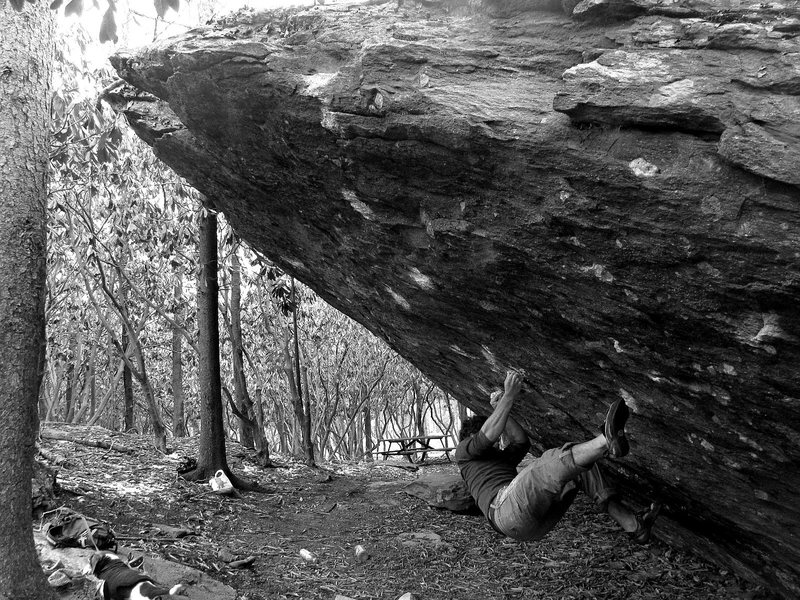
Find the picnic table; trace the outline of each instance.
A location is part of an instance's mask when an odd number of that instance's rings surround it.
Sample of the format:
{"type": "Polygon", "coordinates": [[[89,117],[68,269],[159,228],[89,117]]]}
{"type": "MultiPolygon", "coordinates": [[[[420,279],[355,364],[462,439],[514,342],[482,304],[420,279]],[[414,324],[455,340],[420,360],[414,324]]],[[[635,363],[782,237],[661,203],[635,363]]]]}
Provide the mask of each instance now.
{"type": "Polygon", "coordinates": [[[444,452],[446,457],[450,460],[450,452],[457,448],[444,445],[440,446],[433,445],[433,442],[447,439],[448,435],[426,435],[398,438],[388,438],[379,440],[378,444],[385,443],[387,449],[379,452],[385,458],[391,456],[404,456],[412,463],[425,461],[428,453],[435,452],[444,452]]]}

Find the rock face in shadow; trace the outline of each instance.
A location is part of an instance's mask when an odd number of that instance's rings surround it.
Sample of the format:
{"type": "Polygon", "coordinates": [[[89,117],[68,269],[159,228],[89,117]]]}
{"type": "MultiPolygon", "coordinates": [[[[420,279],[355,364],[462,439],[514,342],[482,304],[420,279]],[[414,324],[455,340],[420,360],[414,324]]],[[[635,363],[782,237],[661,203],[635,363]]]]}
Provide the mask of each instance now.
{"type": "Polygon", "coordinates": [[[544,448],[593,436],[610,402],[622,395],[631,407],[632,455],[607,466],[637,502],[658,496],[668,503],[658,533],[669,542],[691,547],[790,598],[800,595],[800,193],[800,7],[798,2],[619,0],[489,2],[432,1],[336,6],[254,15],[249,12],[134,53],[115,56],[116,70],[133,86],[111,98],[157,155],[211,199],[244,238],[335,306],[364,324],[466,405],[487,413],[488,395],[509,368],[526,369],[527,381],[515,415],[544,448]]]}

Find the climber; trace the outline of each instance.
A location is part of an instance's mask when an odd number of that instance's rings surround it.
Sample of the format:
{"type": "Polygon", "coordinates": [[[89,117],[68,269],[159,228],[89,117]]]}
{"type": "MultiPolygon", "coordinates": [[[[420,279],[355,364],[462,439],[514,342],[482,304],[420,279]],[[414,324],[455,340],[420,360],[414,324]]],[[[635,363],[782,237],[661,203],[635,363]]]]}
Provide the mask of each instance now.
{"type": "Polygon", "coordinates": [[[523,379],[519,373],[509,370],[504,383],[504,391],[492,394],[491,403],[494,409],[489,417],[474,416],[463,422],[455,458],[468,489],[493,528],[502,534],[521,541],[537,540],[545,536],[563,516],[580,489],[589,495],[602,511],[606,512],[627,532],[635,543],[644,544],[650,540],[652,527],[662,507],[658,502],[639,513],[634,513],[618,501],[616,492],[604,478],[596,461],[605,456],[621,458],[630,451],[624,428],[629,414],[628,407],[621,399],[613,403],[606,416],[602,434],[587,442],[566,444],[560,448],[547,450],[518,473],[516,468],[530,448],[527,434],[509,414],[520,391],[523,379]],[[504,447],[500,449],[501,436],[504,447]]]}

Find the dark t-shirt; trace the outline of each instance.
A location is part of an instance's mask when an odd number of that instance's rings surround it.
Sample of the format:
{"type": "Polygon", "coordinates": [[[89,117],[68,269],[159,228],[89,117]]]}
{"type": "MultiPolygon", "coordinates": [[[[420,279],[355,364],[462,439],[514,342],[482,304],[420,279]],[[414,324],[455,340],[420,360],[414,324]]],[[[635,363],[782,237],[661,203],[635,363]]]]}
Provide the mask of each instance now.
{"type": "Polygon", "coordinates": [[[130,589],[141,582],[152,582],[151,578],[142,572],[131,568],[120,560],[112,560],[102,570],[98,575],[99,578],[104,580],[103,592],[104,598],[120,598],[130,594],[130,589]]]}
{"type": "Polygon", "coordinates": [[[488,509],[494,497],[501,488],[511,482],[517,476],[517,466],[525,456],[530,448],[530,443],[513,444],[501,450],[488,440],[484,433],[480,432],[461,441],[456,449],[455,458],[467,487],[483,514],[488,516],[488,509]]]}

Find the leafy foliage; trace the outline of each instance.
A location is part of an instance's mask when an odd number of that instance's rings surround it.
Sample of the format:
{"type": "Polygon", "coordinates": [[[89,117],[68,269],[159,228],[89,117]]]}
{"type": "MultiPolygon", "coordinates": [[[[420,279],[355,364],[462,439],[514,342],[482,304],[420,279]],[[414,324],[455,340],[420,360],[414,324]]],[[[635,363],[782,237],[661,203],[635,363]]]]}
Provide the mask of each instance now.
{"type": "Polygon", "coordinates": [[[173,9],[176,13],[179,9],[180,5],[180,0],[154,0],[154,5],[157,13],[159,17],[163,18],[168,10],[173,9]]]}
{"type": "MultiPolygon", "coordinates": [[[[193,263],[193,211],[178,201],[193,192],[138,142],[116,115],[95,101],[96,87],[113,79],[109,71],[91,71],[83,59],[76,64],[63,59],[53,100],[53,134],[51,191],[48,326],[49,337],[50,377],[44,389],[50,394],[47,405],[53,407],[60,391],[59,373],[72,373],[74,377],[87,377],[85,352],[96,358],[98,344],[108,345],[106,370],[109,379],[100,386],[96,380],[86,390],[115,386],[118,381],[116,363],[125,359],[120,349],[129,346],[117,337],[124,327],[134,352],[140,376],[145,374],[145,353],[152,342],[163,343],[164,332],[153,322],[153,313],[167,315],[165,307],[174,309],[172,270],[193,263]],[[76,341],[94,337],[94,346],[86,347],[76,341]],[[107,337],[88,334],[106,328],[107,337]],[[83,354],[74,355],[79,347],[83,354]]],[[[82,411],[66,405],[64,418],[76,418],[82,411]]],[[[93,394],[88,400],[90,415],[95,409],[93,394]]]]}
{"type": "MultiPolygon", "coordinates": [[[[102,18],[98,35],[98,39],[102,43],[109,41],[118,43],[116,16],[116,0],[106,0],[107,7],[102,18]]],[[[84,0],[69,0],[65,6],[63,0],[53,0],[50,5],[50,9],[56,11],[64,7],[64,16],[69,17],[73,16],[80,17],[84,11],[84,0]]],[[[158,18],[163,19],[170,8],[177,13],[180,8],[180,0],[154,0],[154,5],[158,18]]],[[[12,7],[18,11],[23,9],[25,0],[10,0],[12,7]]],[[[99,0],[92,0],[94,8],[100,9],[99,0]]],[[[26,0],[31,4],[37,0],[26,0]]]]}
{"type": "MultiPolygon", "coordinates": [[[[47,322],[48,339],[47,370],[40,409],[44,418],[101,424],[119,430],[125,421],[120,382],[124,365],[137,373],[134,422],[142,433],[155,425],[150,403],[157,404],[156,417],[171,415],[172,398],[182,390],[186,405],[183,423],[191,433],[197,426],[196,285],[197,193],[165,166],[128,129],[124,121],[97,101],[98,93],[116,79],[107,68],[93,69],[86,52],[92,38],[78,27],[61,44],[53,96],[47,322]],[[189,350],[181,353],[182,382],[172,383],[172,346],[175,331],[189,350]]],[[[266,258],[240,244],[223,219],[220,240],[222,319],[227,322],[233,256],[240,258],[242,275],[241,314],[244,349],[244,376],[263,415],[268,438],[284,451],[296,451],[299,435],[287,373],[286,348],[294,352],[292,320],[297,312],[300,373],[292,372],[310,406],[313,439],[321,458],[336,456],[359,457],[381,437],[415,433],[425,427],[446,430],[454,426],[450,400],[377,338],[321,301],[315,294],[300,284],[292,294],[292,279],[266,258]]],[[[223,384],[230,389],[235,380],[230,328],[222,327],[223,384]]],[[[178,2],[163,2],[155,6],[158,12],[177,8],[178,2]]],[[[238,429],[232,414],[228,425],[232,435],[238,429]]],[[[69,3],[64,12],[83,8],[69,3]]]]}
{"type": "Polygon", "coordinates": [[[99,40],[102,44],[108,41],[118,43],[117,28],[115,17],[115,8],[113,3],[111,3],[103,16],[99,33],[99,40]]]}

